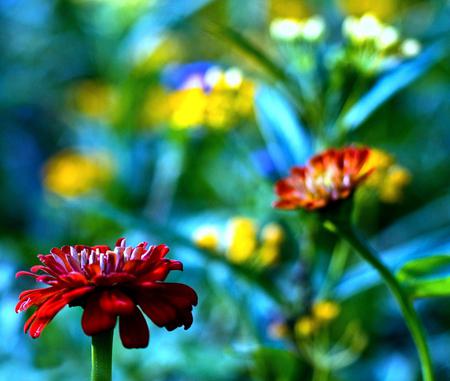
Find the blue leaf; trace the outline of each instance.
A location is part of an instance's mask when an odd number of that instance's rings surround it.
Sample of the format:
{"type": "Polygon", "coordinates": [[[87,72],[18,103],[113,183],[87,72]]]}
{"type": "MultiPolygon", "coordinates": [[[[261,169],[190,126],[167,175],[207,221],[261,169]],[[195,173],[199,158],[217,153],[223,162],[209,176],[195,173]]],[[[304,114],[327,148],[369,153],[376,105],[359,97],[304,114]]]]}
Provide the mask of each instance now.
{"type": "Polygon", "coordinates": [[[256,114],[258,122],[262,135],[266,142],[267,148],[280,174],[285,174],[294,165],[304,164],[311,155],[313,150],[311,137],[297,117],[294,107],[275,89],[267,86],[262,86],[258,91],[256,97],[256,114]]]}

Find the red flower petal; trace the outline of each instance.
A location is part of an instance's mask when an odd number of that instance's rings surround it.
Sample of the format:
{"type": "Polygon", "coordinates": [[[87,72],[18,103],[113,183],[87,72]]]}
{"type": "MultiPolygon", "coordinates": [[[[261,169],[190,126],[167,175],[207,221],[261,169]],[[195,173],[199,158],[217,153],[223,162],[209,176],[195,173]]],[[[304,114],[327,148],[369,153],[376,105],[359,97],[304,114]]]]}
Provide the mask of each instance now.
{"type": "Polygon", "coordinates": [[[30,272],[18,272],[17,276],[25,275],[33,277],[36,281],[45,283],[51,287],[43,289],[28,290],[21,293],[16,308],[17,313],[32,307],[38,307],[24,325],[24,330],[34,337],[38,337],[44,328],[66,304],[83,307],[82,326],[85,333],[91,336],[114,328],[118,316],[120,320],[120,333],[124,345],[129,348],[146,347],[149,340],[149,334],[145,319],[138,307],[138,301],[155,323],[170,330],[180,326],[187,328],[192,324],[192,307],[197,304],[197,294],[189,287],[181,284],[161,283],[171,270],[182,270],[181,262],[164,258],[169,250],[165,245],[151,246],[147,249],[147,243],[143,242],[135,247],[127,246],[125,240],[120,239],[113,251],[104,245],[91,247],[82,245],[67,246],[52,249],[51,254],[38,256],[43,265],[33,266],[30,272]]]}
{"type": "Polygon", "coordinates": [[[135,306],[134,302],[124,293],[116,289],[112,290],[106,290],[102,292],[99,298],[99,303],[101,308],[106,312],[112,315],[128,315],[134,312],[135,306]]]}
{"type": "Polygon", "coordinates": [[[43,304],[38,309],[28,320],[25,325],[24,330],[25,332],[29,331],[31,337],[35,338],[39,337],[42,331],[45,327],[53,318],[65,305],[91,291],[92,287],[85,287],[83,288],[76,289],[69,291],[61,291],[56,293],[43,304]]]}
{"type": "Polygon", "coordinates": [[[184,325],[187,330],[192,323],[192,306],[197,305],[197,295],[193,289],[183,284],[173,283],[155,283],[145,287],[136,293],[136,299],[139,305],[147,316],[159,327],[165,327],[170,330],[184,325]]]}
{"type": "Polygon", "coordinates": [[[39,306],[43,304],[47,300],[56,294],[60,293],[60,289],[46,288],[45,289],[29,290],[22,292],[19,297],[19,301],[17,304],[15,309],[16,313],[26,311],[29,307],[34,306],[39,306]]]}
{"type": "Polygon", "coordinates": [[[148,346],[149,340],[149,332],[147,324],[144,317],[140,311],[136,306],[134,312],[130,315],[121,316],[119,319],[119,328],[121,340],[125,348],[144,348],[148,346]]]}
{"type": "Polygon", "coordinates": [[[82,326],[83,330],[87,335],[91,336],[108,330],[113,329],[116,323],[116,315],[108,312],[102,309],[99,302],[99,294],[93,294],[88,298],[82,317],[82,326]]]}
{"type": "Polygon", "coordinates": [[[150,251],[149,255],[151,260],[154,261],[158,261],[165,257],[169,251],[169,249],[167,245],[161,244],[162,245],[153,246],[151,247],[149,251],[150,251]]]}

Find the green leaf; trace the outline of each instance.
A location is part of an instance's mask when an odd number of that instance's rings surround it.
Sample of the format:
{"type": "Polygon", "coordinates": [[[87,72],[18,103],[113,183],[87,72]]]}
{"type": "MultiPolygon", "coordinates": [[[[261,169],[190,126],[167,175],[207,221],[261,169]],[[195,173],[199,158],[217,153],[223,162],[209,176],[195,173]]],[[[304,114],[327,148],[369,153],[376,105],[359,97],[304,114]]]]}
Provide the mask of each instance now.
{"type": "Polygon", "coordinates": [[[439,297],[450,296],[450,255],[436,255],[428,257],[420,258],[406,263],[397,273],[397,277],[405,288],[409,295],[413,298],[420,298],[439,297]]]}
{"type": "Polygon", "coordinates": [[[284,350],[265,347],[262,347],[254,353],[254,360],[253,375],[255,379],[263,381],[283,381],[298,380],[300,376],[300,365],[298,357],[292,352],[284,350]]]}
{"type": "Polygon", "coordinates": [[[228,42],[261,68],[267,74],[274,80],[281,83],[287,95],[289,95],[291,99],[300,113],[303,113],[303,95],[298,87],[282,67],[276,61],[244,35],[237,31],[229,27],[213,24],[207,24],[206,28],[209,32],[223,40],[228,42]]]}
{"type": "Polygon", "coordinates": [[[229,27],[217,25],[209,24],[207,28],[211,33],[223,39],[235,47],[242,53],[257,64],[275,79],[283,81],[288,81],[287,75],[281,66],[280,66],[261,49],[241,33],[229,27]]]}
{"type": "Polygon", "coordinates": [[[419,78],[424,74],[436,63],[447,55],[448,51],[446,44],[442,43],[436,43],[421,54],[415,59],[401,65],[396,69],[384,76],[344,115],[342,122],[343,128],[348,131],[358,128],[367,119],[382,105],[394,95],[407,86],[419,78]]]}
{"type": "Polygon", "coordinates": [[[412,298],[423,298],[442,297],[446,297],[450,296],[450,275],[449,277],[436,279],[432,280],[425,280],[417,281],[410,283],[406,283],[406,290],[412,298]]]}
{"type": "Polygon", "coordinates": [[[450,267],[450,255],[433,255],[433,256],[416,259],[411,261],[407,263],[402,267],[398,273],[399,279],[407,279],[430,275],[443,267],[448,266],[450,267]]]}
{"type": "MultiPolygon", "coordinates": [[[[430,202],[402,218],[378,234],[374,240],[384,263],[394,271],[413,260],[424,257],[424,253],[431,254],[450,251],[450,244],[448,239],[450,232],[450,194],[443,197],[430,202]]],[[[346,271],[335,290],[340,299],[346,299],[380,284],[381,280],[376,272],[365,263],[359,263],[346,271]]]]}

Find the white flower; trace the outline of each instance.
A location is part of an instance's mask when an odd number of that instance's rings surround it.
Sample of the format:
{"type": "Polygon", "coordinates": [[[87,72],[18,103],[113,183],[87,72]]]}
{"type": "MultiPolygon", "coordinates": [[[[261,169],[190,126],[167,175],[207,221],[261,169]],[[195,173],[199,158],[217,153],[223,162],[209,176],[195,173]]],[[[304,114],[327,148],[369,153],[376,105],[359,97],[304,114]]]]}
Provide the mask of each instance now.
{"type": "Polygon", "coordinates": [[[378,35],[382,33],[383,26],[377,18],[371,14],[366,14],[361,17],[359,24],[359,30],[361,34],[361,38],[364,40],[371,39],[376,39],[378,35]]]}
{"type": "Polygon", "coordinates": [[[323,35],[325,31],[325,23],[324,19],[320,16],[313,16],[305,21],[304,27],[303,30],[303,38],[308,41],[316,41],[320,39],[323,35]]]}
{"type": "Polygon", "coordinates": [[[211,88],[213,88],[222,80],[223,76],[223,72],[221,68],[217,66],[213,66],[207,70],[204,76],[204,81],[207,86],[211,88]]]}
{"type": "Polygon", "coordinates": [[[419,54],[421,50],[421,47],[420,42],[414,39],[407,39],[405,40],[404,40],[400,47],[400,50],[404,57],[413,57],[419,54]]]}
{"type": "Polygon", "coordinates": [[[232,89],[236,89],[240,87],[243,81],[243,76],[241,71],[237,68],[231,68],[225,71],[225,82],[228,87],[232,89]]]}
{"type": "Polygon", "coordinates": [[[274,39],[282,41],[291,41],[301,37],[303,31],[304,25],[302,22],[296,19],[276,19],[271,22],[270,29],[270,34],[274,39]]]}
{"type": "MultiPolygon", "coordinates": [[[[361,17],[362,18],[357,18],[353,16],[346,17],[342,26],[342,33],[352,41],[357,44],[363,43],[369,40],[376,41],[382,34],[385,28],[384,24],[383,24],[374,16],[369,13],[361,17]]],[[[392,30],[387,30],[387,35],[383,38],[388,39],[393,37],[392,30]]]]}
{"type": "Polygon", "coordinates": [[[379,49],[384,50],[389,48],[396,44],[399,40],[399,34],[396,28],[395,28],[391,26],[385,26],[382,30],[377,39],[376,40],[377,45],[379,49]]]}

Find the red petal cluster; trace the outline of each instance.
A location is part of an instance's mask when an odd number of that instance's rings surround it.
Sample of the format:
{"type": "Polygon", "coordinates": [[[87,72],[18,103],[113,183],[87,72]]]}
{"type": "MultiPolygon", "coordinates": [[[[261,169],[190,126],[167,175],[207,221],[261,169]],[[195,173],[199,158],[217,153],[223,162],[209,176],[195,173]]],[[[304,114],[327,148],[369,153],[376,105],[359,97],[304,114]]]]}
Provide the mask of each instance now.
{"type": "Polygon", "coordinates": [[[158,326],[171,330],[181,326],[188,330],[193,321],[192,309],[197,303],[197,295],[193,289],[184,284],[163,282],[171,270],[182,270],[182,262],[164,258],[169,250],[166,245],[151,246],[147,248],[147,243],[141,243],[135,247],[127,246],[125,239],[119,239],[113,251],[107,246],[88,246],[78,245],[52,249],[49,255],[38,255],[41,265],[32,266],[31,271],[19,271],[16,276],[28,275],[51,287],[25,291],[20,294],[16,312],[24,311],[31,307],[38,307],[25,324],[24,331],[29,333],[31,337],[36,338],[59,311],[66,305],[83,307],[82,326],[85,333],[91,336],[114,328],[118,317],[120,335],[123,345],[128,348],[142,348],[147,346],[149,341],[149,331],[142,311],[158,326]]]}
{"type": "Polygon", "coordinates": [[[276,183],[275,191],[280,198],[274,204],[275,207],[282,209],[296,209],[300,208],[308,210],[313,210],[325,207],[330,203],[337,200],[346,198],[350,195],[357,185],[363,181],[372,171],[363,169],[371,151],[367,148],[346,147],[341,149],[329,149],[311,158],[305,167],[292,167],[290,176],[280,180],[276,183]]]}

